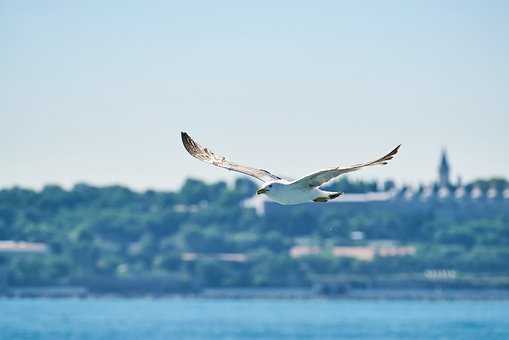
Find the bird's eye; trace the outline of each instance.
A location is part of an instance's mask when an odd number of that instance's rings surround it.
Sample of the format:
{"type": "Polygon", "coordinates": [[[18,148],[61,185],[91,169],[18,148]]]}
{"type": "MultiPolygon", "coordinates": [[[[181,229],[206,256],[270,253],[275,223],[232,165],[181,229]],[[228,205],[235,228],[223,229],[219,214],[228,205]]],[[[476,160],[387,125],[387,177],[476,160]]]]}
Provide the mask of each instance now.
{"type": "Polygon", "coordinates": [[[269,185],[269,188],[273,187],[271,186],[273,185],[269,185]]]}

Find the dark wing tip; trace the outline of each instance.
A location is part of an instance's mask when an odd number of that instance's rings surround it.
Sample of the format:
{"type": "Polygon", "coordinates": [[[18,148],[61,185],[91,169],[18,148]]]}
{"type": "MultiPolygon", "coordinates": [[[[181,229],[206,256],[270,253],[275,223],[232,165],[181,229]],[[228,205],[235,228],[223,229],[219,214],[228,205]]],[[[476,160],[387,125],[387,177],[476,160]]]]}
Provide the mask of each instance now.
{"type": "Polygon", "coordinates": [[[388,154],[384,157],[386,159],[384,160],[392,159],[394,155],[398,153],[399,149],[401,146],[401,144],[400,144],[395,148],[388,154]]]}
{"type": "Polygon", "coordinates": [[[181,134],[181,136],[182,142],[185,148],[191,155],[195,156],[197,146],[196,146],[194,141],[193,140],[187,133],[182,131],[181,134]]]}
{"type": "Polygon", "coordinates": [[[395,148],[392,150],[390,154],[392,155],[396,154],[399,150],[401,146],[401,144],[400,144],[395,148]]]}
{"type": "Polygon", "coordinates": [[[186,145],[187,144],[189,139],[189,135],[185,132],[181,131],[181,138],[184,145],[185,147],[186,145]]]}
{"type": "Polygon", "coordinates": [[[389,160],[393,159],[396,154],[397,154],[399,149],[401,146],[401,144],[400,144],[389,153],[376,161],[375,161],[369,164],[377,164],[386,165],[389,160]]]}

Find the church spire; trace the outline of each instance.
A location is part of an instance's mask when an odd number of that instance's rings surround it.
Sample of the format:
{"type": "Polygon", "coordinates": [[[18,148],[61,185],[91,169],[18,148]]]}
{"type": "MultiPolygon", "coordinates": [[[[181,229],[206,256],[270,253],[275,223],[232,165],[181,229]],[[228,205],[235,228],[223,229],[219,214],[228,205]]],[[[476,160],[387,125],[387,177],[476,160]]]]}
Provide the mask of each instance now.
{"type": "Polygon", "coordinates": [[[450,170],[449,163],[446,150],[444,147],[442,150],[440,163],[439,168],[439,185],[442,187],[446,187],[450,185],[449,174],[450,176],[450,170]]]}

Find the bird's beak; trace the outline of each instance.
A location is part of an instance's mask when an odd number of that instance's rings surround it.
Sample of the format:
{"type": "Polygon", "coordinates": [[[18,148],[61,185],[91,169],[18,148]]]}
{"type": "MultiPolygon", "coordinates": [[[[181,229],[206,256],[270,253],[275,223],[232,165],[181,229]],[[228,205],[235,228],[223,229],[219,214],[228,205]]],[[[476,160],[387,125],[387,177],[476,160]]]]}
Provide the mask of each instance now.
{"type": "Polygon", "coordinates": [[[255,192],[259,195],[267,192],[269,190],[265,188],[261,188],[259,189],[255,192]]]}

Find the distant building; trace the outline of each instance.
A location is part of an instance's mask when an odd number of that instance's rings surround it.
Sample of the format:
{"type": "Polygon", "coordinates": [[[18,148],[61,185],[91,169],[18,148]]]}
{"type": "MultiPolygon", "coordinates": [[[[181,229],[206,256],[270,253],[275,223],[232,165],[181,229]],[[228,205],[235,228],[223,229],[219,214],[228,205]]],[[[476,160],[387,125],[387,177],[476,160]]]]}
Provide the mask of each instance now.
{"type": "Polygon", "coordinates": [[[375,256],[375,248],[371,246],[337,246],[332,248],[332,255],[335,257],[340,257],[353,258],[362,261],[372,261],[375,256]]]}
{"type": "Polygon", "coordinates": [[[415,255],[417,249],[413,246],[399,246],[396,241],[388,240],[383,240],[379,241],[373,241],[365,246],[337,246],[327,249],[323,249],[317,246],[309,246],[297,245],[291,248],[289,251],[290,256],[294,258],[299,258],[299,257],[329,253],[334,257],[353,258],[362,261],[372,261],[375,257],[402,256],[415,255]]]}
{"type": "MultiPolygon", "coordinates": [[[[38,243],[18,241],[9,240],[0,241],[0,254],[16,256],[19,254],[39,254],[44,253],[48,251],[48,247],[43,243],[38,243]]],[[[7,281],[7,273],[6,269],[4,265],[0,264],[0,293],[8,290],[7,281]]]]}
{"type": "Polygon", "coordinates": [[[297,258],[305,256],[313,255],[317,255],[321,253],[322,249],[320,247],[314,246],[296,245],[291,248],[290,247],[289,253],[292,258],[297,258]]]}
{"type": "Polygon", "coordinates": [[[478,186],[476,186],[472,189],[471,194],[471,198],[477,200],[477,199],[481,199],[483,195],[483,193],[480,187],[478,186]]]}
{"type": "Polygon", "coordinates": [[[465,188],[462,186],[461,186],[455,191],[454,196],[457,199],[463,199],[465,197],[466,193],[465,188]]]}
{"type": "Polygon", "coordinates": [[[490,199],[496,199],[498,197],[498,193],[496,188],[493,186],[489,188],[487,192],[487,197],[490,199]]]}
{"type": "Polygon", "coordinates": [[[439,198],[444,199],[448,198],[450,194],[449,188],[445,186],[441,186],[438,191],[437,194],[439,198]]]}
{"type": "Polygon", "coordinates": [[[8,240],[4,241],[0,241],[0,253],[43,253],[47,251],[47,246],[43,243],[37,243],[29,242],[15,241],[8,240]]]}
{"type": "Polygon", "coordinates": [[[450,182],[450,168],[446,150],[445,151],[445,147],[442,151],[441,157],[439,165],[439,183],[438,183],[440,187],[449,187],[451,183],[450,182]]]}
{"type": "Polygon", "coordinates": [[[187,262],[193,262],[199,260],[211,260],[225,262],[246,262],[248,258],[246,254],[240,253],[202,253],[186,252],[181,254],[181,260],[187,262]]]}

